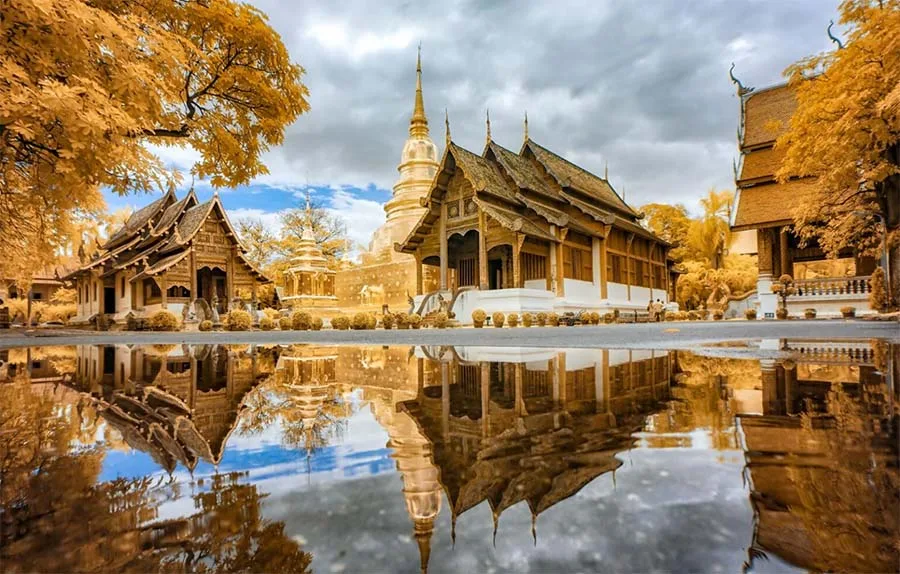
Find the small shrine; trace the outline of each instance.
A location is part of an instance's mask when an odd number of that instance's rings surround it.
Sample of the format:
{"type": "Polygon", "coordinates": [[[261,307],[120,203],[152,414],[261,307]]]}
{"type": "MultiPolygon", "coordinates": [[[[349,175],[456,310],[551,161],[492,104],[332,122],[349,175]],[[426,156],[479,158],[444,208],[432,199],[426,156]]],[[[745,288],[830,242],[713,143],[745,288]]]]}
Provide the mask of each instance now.
{"type": "Polygon", "coordinates": [[[282,286],[279,296],[284,304],[291,307],[314,308],[319,309],[336,307],[337,299],[335,295],[335,271],[328,268],[326,259],[313,234],[312,212],[309,194],[307,190],[306,207],[306,220],[297,255],[291,259],[291,266],[284,272],[282,286]]]}

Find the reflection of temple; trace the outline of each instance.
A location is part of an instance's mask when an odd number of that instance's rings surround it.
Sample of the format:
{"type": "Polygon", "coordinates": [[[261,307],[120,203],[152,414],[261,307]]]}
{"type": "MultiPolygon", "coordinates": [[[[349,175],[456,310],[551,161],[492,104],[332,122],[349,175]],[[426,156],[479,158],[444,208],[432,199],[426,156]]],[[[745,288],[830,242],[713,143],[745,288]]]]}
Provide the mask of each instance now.
{"type": "Polygon", "coordinates": [[[780,347],[796,352],[794,361],[762,361],[762,413],[737,417],[743,434],[752,501],[757,516],[754,549],[771,552],[802,568],[820,571],[895,571],[900,560],[900,549],[895,545],[900,535],[900,475],[898,471],[897,396],[892,363],[899,359],[863,343],[829,343],[787,340],[780,347]]]}
{"type": "MultiPolygon", "coordinates": [[[[528,505],[536,522],[539,513],[576,493],[595,478],[622,465],[615,455],[632,445],[631,433],[639,429],[646,415],[667,395],[671,360],[668,352],[567,351],[511,349],[502,351],[467,348],[421,348],[423,360],[417,397],[402,403],[402,410],[411,415],[432,447],[434,463],[440,474],[425,468],[415,470],[419,480],[410,480],[413,473],[404,472],[404,492],[415,489],[428,499],[427,512],[414,512],[407,499],[418,532],[429,530],[439,509],[438,483],[448,497],[454,528],[458,516],[485,501],[491,506],[496,529],[502,511],[522,501],[528,505]]],[[[423,547],[423,561],[427,561],[427,545],[423,547]]]]}
{"type": "Polygon", "coordinates": [[[255,348],[208,345],[197,346],[165,345],[134,347],[117,345],[113,346],[79,346],[74,384],[78,390],[91,394],[98,402],[101,415],[112,427],[117,429],[131,447],[148,453],[164,468],[171,472],[178,462],[193,470],[201,459],[217,464],[221,460],[226,442],[235,425],[245,395],[270,373],[271,365],[270,352],[258,353],[255,348]]]}

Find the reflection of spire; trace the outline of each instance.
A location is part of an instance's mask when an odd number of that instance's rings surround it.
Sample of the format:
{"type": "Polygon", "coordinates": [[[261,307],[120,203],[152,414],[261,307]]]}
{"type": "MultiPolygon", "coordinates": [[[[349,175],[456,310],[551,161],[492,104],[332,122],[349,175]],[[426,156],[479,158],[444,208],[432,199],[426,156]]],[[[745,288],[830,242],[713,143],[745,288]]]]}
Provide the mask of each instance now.
{"type": "Polygon", "coordinates": [[[499,511],[493,509],[492,514],[493,523],[493,527],[492,542],[495,549],[496,547],[496,537],[498,529],[499,519],[499,511]]]}
{"type": "Polygon", "coordinates": [[[534,543],[535,548],[537,544],[536,526],[537,513],[532,510],[531,515],[531,532],[533,537],[534,543]]]}
{"type": "Polygon", "coordinates": [[[410,135],[423,137],[429,134],[427,119],[424,108],[424,102],[422,88],[421,48],[420,43],[418,52],[416,73],[417,73],[415,101],[413,114],[411,118],[409,130],[410,135]]]}
{"type": "Polygon", "coordinates": [[[419,525],[417,523],[416,528],[415,537],[419,548],[420,560],[420,569],[423,574],[427,573],[428,564],[430,556],[430,541],[433,530],[433,524],[429,528],[420,532],[418,529],[419,525]]]}

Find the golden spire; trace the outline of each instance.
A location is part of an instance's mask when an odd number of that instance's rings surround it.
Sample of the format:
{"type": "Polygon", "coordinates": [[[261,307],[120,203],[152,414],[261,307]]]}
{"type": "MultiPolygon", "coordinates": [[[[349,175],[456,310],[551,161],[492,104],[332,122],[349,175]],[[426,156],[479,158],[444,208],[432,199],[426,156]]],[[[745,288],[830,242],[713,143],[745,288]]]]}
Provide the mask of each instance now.
{"type": "Polygon", "coordinates": [[[451,142],[451,133],[450,128],[449,117],[447,108],[445,108],[445,140],[448,147],[451,142]]]}
{"type": "Polygon", "coordinates": [[[421,47],[421,42],[418,47],[416,91],[414,109],[410,123],[409,132],[411,136],[417,136],[421,137],[429,134],[427,118],[425,113],[422,89],[421,47]]]}
{"type": "Polygon", "coordinates": [[[528,120],[527,111],[525,111],[524,122],[524,142],[527,142],[529,139],[528,120]]]}
{"type": "Polygon", "coordinates": [[[491,126],[490,122],[489,109],[486,109],[486,145],[489,145],[491,142],[491,126]]]}

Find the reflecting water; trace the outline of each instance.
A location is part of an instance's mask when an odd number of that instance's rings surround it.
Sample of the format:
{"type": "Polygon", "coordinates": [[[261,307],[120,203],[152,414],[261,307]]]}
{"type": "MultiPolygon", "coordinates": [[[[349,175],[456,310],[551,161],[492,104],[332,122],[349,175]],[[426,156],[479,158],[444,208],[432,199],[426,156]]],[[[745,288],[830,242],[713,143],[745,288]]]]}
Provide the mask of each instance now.
{"type": "Polygon", "coordinates": [[[545,571],[895,571],[900,537],[897,390],[900,349],[881,344],[774,341],[791,359],[751,360],[662,351],[507,349],[433,347],[85,346],[0,350],[1,563],[8,572],[115,571],[545,571]]]}

